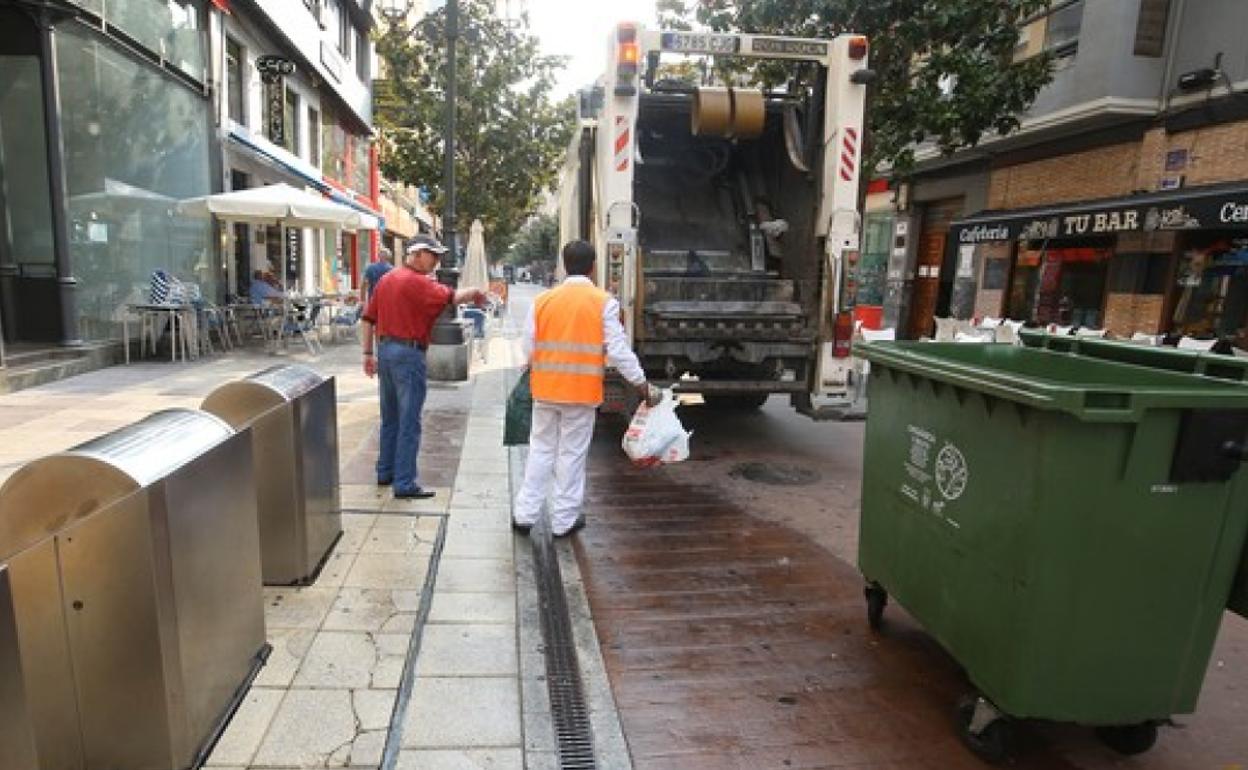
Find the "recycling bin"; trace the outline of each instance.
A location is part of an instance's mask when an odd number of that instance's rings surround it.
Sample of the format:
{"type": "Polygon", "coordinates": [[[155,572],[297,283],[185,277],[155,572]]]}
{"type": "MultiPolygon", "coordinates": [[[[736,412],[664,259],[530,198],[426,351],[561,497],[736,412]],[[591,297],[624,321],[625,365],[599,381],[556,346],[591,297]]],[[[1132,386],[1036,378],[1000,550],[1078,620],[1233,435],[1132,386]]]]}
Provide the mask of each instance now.
{"type": "Polygon", "coordinates": [[[1151,747],[1159,720],[1193,711],[1248,531],[1248,475],[1238,470],[1248,430],[1248,385],[1232,380],[1026,346],[878,342],[856,345],[856,354],[871,362],[861,510],[859,566],[867,580],[868,620],[878,626],[888,596],[895,598],[959,661],[982,696],[960,707],[964,740],[991,759],[1008,745],[1009,716],[1074,722],[1102,727],[1097,733],[1120,752],[1134,753],[1151,747]]]}
{"type": "Polygon", "coordinates": [[[28,463],[0,487],[0,635],[0,751],[6,770],[180,769],[199,765],[267,655],[250,441],[216,417],[191,409],[167,410],[69,450],[28,463]]]}
{"type": "Polygon", "coordinates": [[[250,429],[253,437],[256,488],[264,583],[269,585],[310,584],[342,532],[339,484],[338,442],[335,381],[303,365],[279,365],[215,388],[204,401],[201,409],[218,416],[238,430],[250,429]]]}
{"type": "MultiPolygon", "coordinates": [[[[1165,347],[1143,346],[1122,342],[1051,335],[1040,332],[1028,332],[1020,335],[1024,345],[1087,357],[1130,363],[1157,369],[1197,374],[1240,382],[1248,382],[1248,359],[1209,352],[1202,352],[1165,347]]],[[[1227,608],[1248,619],[1248,542],[1246,542],[1228,601],[1227,608]]]]}

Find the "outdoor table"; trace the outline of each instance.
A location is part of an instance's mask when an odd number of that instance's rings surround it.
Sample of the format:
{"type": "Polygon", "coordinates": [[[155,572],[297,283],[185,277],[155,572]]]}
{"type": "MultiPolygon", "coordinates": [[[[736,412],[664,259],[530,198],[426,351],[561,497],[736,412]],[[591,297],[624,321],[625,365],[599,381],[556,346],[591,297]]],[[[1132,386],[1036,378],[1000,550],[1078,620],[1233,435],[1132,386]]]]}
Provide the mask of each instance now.
{"type": "Polygon", "coordinates": [[[180,348],[183,361],[198,357],[198,333],[197,314],[193,305],[181,303],[175,304],[143,303],[127,305],[128,314],[123,314],[123,333],[126,364],[130,363],[129,346],[129,313],[139,316],[140,327],[141,355],[146,351],[147,331],[151,323],[153,353],[156,347],[155,322],[163,316],[168,318],[171,349],[171,362],[176,362],[180,348]]]}

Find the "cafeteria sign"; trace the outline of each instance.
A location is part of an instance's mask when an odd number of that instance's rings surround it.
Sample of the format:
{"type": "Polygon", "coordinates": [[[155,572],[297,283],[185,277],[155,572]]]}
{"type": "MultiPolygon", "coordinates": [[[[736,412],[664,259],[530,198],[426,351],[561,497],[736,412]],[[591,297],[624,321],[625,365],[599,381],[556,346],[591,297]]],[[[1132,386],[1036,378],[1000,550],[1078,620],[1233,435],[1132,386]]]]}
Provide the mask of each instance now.
{"type": "Polygon", "coordinates": [[[1181,194],[1170,192],[1142,195],[1132,199],[1119,199],[1011,213],[1004,211],[995,216],[984,213],[953,224],[952,229],[956,241],[962,245],[1017,240],[1058,240],[1136,232],[1176,231],[1202,229],[1248,229],[1248,191],[1240,190],[1201,194],[1186,190],[1181,194]]]}
{"type": "Polygon", "coordinates": [[[296,71],[295,63],[281,56],[271,55],[258,56],[254,64],[264,84],[264,117],[267,129],[267,137],[276,145],[286,145],[285,124],[285,89],[284,78],[296,71]]]}

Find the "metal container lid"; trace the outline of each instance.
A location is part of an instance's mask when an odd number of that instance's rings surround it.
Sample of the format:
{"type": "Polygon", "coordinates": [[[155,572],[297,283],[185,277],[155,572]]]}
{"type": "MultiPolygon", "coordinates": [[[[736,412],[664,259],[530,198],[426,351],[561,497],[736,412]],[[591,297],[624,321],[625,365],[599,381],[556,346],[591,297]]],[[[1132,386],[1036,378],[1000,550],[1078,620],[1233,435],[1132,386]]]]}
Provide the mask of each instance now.
{"type": "Polygon", "coordinates": [[[224,419],[236,428],[246,424],[277,406],[288,402],[310,391],[325,381],[325,377],[309,367],[296,364],[278,365],[254,374],[244,379],[226,383],[216,388],[205,399],[200,408],[224,419]]]}
{"type": "Polygon", "coordinates": [[[0,560],[18,551],[126,495],[158,481],[234,434],[232,427],[218,417],[193,409],[171,409],[157,412],[137,422],[62,452],[29,462],[0,486],[0,560]]]}

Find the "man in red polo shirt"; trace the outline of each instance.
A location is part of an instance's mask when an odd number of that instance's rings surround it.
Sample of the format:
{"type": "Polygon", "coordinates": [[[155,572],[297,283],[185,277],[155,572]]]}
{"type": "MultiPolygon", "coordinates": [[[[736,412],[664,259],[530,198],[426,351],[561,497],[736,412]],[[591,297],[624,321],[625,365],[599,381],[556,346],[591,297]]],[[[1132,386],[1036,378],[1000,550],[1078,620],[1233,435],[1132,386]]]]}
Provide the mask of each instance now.
{"type": "Polygon", "coordinates": [[[448,303],[484,303],[485,294],[473,288],[456,291],[436,281],[432,275],[447,249],[431,236],[418,235],[408,244],[403,264],[385,274],[371,293],[367,307],[361,317],[363,328],[364,371],[369,378],[378,375],[380,383],[381,443],[376,469],[378,485],[392,485],[395,498],[430,498],[436,493],[419,486],[416,464],[421,436],[421,415],[427,392],[425,355],[436,320],[448,303]]]}

